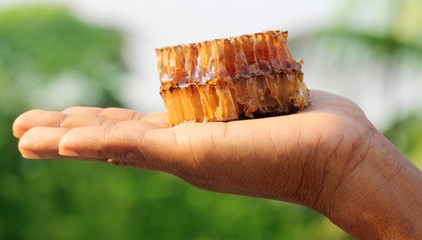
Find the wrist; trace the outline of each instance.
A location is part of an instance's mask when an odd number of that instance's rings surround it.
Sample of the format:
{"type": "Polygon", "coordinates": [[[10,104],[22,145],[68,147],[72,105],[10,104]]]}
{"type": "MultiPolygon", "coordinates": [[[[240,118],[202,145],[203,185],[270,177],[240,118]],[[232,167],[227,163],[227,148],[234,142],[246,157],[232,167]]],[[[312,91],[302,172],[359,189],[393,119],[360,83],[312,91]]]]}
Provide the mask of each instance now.
{"type": "Polygon", "coordinates": [[[422,213],[422,174],[412,163],[379,132],[375,132],[374,136],[370,137],[369,150],[363,159],[354,159],[359,165],[345,177],[335,194],[333,207],[330,212],[326,214],[333,222],[354,236],[365,239],[418,239],[422,238],[422,223],[421,219],[422,213]]]}

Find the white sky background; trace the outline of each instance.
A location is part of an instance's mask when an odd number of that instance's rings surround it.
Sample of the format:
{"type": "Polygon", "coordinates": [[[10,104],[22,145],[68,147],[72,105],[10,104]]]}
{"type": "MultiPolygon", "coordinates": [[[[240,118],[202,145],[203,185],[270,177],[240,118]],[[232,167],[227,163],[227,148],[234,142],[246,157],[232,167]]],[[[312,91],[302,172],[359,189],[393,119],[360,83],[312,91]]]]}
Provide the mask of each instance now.
{"type": "MultiPolygon", "coordinates": [[[[234,1],[224,0],[201,1],[187,0],[180,1],[160,0],[137,1],[131,0],[0,0],[0,6],[11,6],[30,3],[56,3],[66,5],[78,16],[89,23],[115,27],[123,31],[126,42],[125,57],[130,69],[129,81],[123,99],[124,103],[130,108],[144,112],[153,112],[164,111],[164,106],[159,93],[159,81],[154,48],[166,46],[201,41],[209,39],[220,38],[275,29],[288,30],[290,37],[329,25],[337,16],[338,10],[348,0],[322,0],[318,1],[308,0],[297,1],[291,0],[286,1],[274,0],[266,1],[262,0],[256,1],[238,0],[234,1]]],[[[355,98],[359,93],[351,93],[345,89],[335,86],[324,90],[332,91],[358,102],[371,120],[380,128],[388,125],[392,116],[387,117],[387,110],[379,108],[379,101],[370,103],[371,97],[365,97],[355,98]]],[[[312,66],[308,67],[311,72],[306,72],[306,63],[304,64],[305,80],[309,88],[319,88],[326,85],[318,82],[322,75],[312,76],[312,66]]],[[[304,56],[297,56],[293,53],[297,60],[304,56]]]]}

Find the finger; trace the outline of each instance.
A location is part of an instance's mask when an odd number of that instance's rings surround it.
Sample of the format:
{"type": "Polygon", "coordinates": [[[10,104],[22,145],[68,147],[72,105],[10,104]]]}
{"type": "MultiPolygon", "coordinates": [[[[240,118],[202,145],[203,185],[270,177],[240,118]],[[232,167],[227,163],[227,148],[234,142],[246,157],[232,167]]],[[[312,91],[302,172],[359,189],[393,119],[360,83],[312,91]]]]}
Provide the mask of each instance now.
{"type": "Polygon", "coordinates": [[[58,144],[61,137],[70,129],[60,128],[38,127],[34,127],[25,133],[21,138],[18,144],[18,148],[20,152],[24,158],[36,159],[43,158],[59,158],[61,157],[58,152],[58,144]]]}
{"type": "Polygon", "coordinates": [[[332,104],[333,97],[337,97],[337,96],[327,92],[319,90],[310,90],[309,103],[309,104],[301,113],[312,111],[316,109],[325,108],[332,104]]]}
{"type": "Polygon", "coordinates": [[[71,107],[66,109],[63,111],[61,112],[71,115],[84,115],[98,117],[100,112],[104,109],[103,108],[93,107],[86,107],[74,106],[76,107],[71,107]]]}
{"type": "Polygon", "coordinates": [[[66,116],[67,115],[59,112],[52,112],[40,110],[32,110],[22,114],[15,120],[12,128],[14,136],[18,138],[22,137],[24,133],[33,127],[40,126],[59,127],[61,123],[66,116]]]}
{"type": "Polygon", "coordinates": [[[115,120],[139,120],[146,114],[136,112],[131,110],[119,108],[107,108],[101,109],[103,108],[85,107],[74,107],[66,109],[62,112],[68,114],[82,115],[86,115],[115,120]]]}
{"type": "Polygon", "coordinates": [[[85,115],[103,118],[108,119],[125,121],[126,120],[140,120],[154,124],[160,127],[168,127],[167,118],[167,113],[157,113],[145,114],[136,112],[131,110],[119,108],[106,108],[106,109],[91,107],[72,107],[63,111],[63,113],[74,115],[85,115]]]}
{"type": "Polygon", "coordinates": [[[311,90],[310,95],[310,102],[309,106],[304,109],[305,110],[298,114],[321,112],[326,112],[333,113],[341,115],[347,114],[352,115],[358,118],[367,118],[362,110],[357,104],[350,100],[344,97],[327,92],[318,90],[311,90]]]}
{"type": "MultiPolygon", "coordinates": [[[[19,150],[24,158],[33,159],[41,159],[39,158],[48,159],[54,159],[62,158],[66,159],[74,157],[60,155],[58,146],[61,138],[69,129],[61,128],[39,127],[34,127],[27,131],[22,137],[19,142],[18,146],[19,150]]],[[[81,157],[80,157],[79,160],[93,160],[81,157]]]]}
{"type": "Polygon", "coordinates": [[[63,119],[60,125],[60,127],[65,128],[72,128],[84,126],[112,126],[117,124],[121,122],[121,121],[107,119],[95,117],[94,116],[74,115],[66,115],[63,119]]]}
{"type": "Polygon", "coordinates": [[[106,108],[101,111],[99,116],[103,118],[118,120],[139,120],[146,114],[136,112],[131,110],[119,108],[106,108]]]}
{"type": "Polygon", "coordinates": [[[310,111],[314,109],[336,109],[336,107],[357,108],[359,108],[355,103],[348,99],[344,97],[330,93],[325,91],[317,90],[311,90],[310,93],[310,106],[305,109],[306,111],[310,111]]]}
{"type": "Polygon", "coordinates": [[[140,129],[156,129],[161,128],[153,123],[146,121],[133,120],[130,120],[126,121],[118,121],[120,122],[114,125],[117,127],[133,128],[140,129]]]}
{"type": "Polygon", "coordinates": [[[13,128],[13,132],[16,137],[20,138],[25,132],[34,127],[41,126],[47,127],[70,128],[78,127],[83,126],[111,126],[116,124],[121,121],[106,119],[104,119],[86,115],[69,115],[64,113],[58,112],[54,112],[38,110],[33,110],[25,113],[18,117],[15,121],[13,128]]]}
{"type": "Polygon", "coordinates": [[[155,125],[149,124],[144,124],[142,127],[139,123],[136,128],[120,126],[105,127],[101,126],[81,127],[69,130],[60,140],[59,145],[59,151],[60,155],[81,158],[87,158],[95,160],[112,159],[119,163],[127,165],[134,165],[141,162],[144,162],[146,158],[145,153],[141,151],[144,139],[145,133],[157,128],[155,125]]]}
{"type": "Polygon", "coordinates": [[[161,128],[168,128],[168,126],[167,113],[150,113],[152,114],[147,114],[142,117],[141,121],[150,123],[155,125],[161,128]]]}
{"type": "Polygon", "coordinates": [[[156,118],[154,117],[150,117],[140,120],[132,120],[122,121],[99,118],[91,116],[73,115],[69,115],[64,118],[61,127],[66,128],[73,128],[87,126],[102,126],[106,127],[111,126],[122,126],[130,128],[134,128],[143,129],[148,126],[152,129],[158,127],[154,122],[156,118]]]}
{"type": "Polygon", "coordinates": [[[139,126],[136,128],[129,128],[120,126],[106,127],[83,127],[71,129],[60,139],[59,146],[59,151],[60,155],[82,160],[86,159],[109,162],[118,165],[137,167],[145,169],[164,171],[174,173],[173,168],[169,167],[169,163],[173,157],[167,153],[166,157],[162,156],[156,156],[158,149],[155,145],[146,139],[145,134],[154,130],[156,126],[149,124],[145,124],[143,129],[139,126]]]}

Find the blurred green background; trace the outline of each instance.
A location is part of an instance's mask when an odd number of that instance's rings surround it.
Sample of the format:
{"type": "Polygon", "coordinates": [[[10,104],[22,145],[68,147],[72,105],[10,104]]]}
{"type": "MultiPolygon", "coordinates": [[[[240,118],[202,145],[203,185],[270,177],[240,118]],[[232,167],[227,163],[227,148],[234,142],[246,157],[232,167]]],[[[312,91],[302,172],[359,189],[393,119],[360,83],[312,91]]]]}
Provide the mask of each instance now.
{"type": "MultiPolygon", "coordinates": [[[[17,140],[12,135],[11,128],[13,121],[20,113],[35,107],[59,110],[72,105],[85,105],[105,107],[124,107],[121,98],[128,70],[121,55],[126,43],[118,30],[89,25],[77,19],[65,7],[37,6],[26,6],[0,11],[0,227],[0,239],[352,239],[322,216],[306,208],[292,204],[262,199],[212,193],[199,190],[168,174],[121,167],[92,162],[81,162],[69,160],[23,160],[17,150],[17,140]]],[[[348,25],[347,20],[337,22],[331,26],[292,40],[292,46],[317,42],[321,49],[330,49],[330,54],[347,59],[347,52],[341,50],[352,44],[355,49],[369,53],[368,61],[399,62],[418,66],[422,58],[421,24],[407,24],[407,22],[421,21],[422,4],[418,1],[405,1],[396,1],[385,31],[359,31],[348,25]],[[333,41],[339,45],[331,49],[333,41]]],[[[420,167],[422,167],[422,115],[420,110],[409,114],[397,114],[395,123],[384,130],[386,136],[420,167]]],[[[386,81],[386,85],[393,87],[401,82],[386,81]]]]}

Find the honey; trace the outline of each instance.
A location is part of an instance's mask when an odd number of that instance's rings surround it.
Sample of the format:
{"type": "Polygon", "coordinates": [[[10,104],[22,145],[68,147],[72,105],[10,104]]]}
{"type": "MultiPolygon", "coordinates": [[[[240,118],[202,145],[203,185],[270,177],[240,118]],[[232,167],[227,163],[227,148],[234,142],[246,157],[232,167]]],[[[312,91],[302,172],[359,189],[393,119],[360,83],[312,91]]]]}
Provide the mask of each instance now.
{"type": "Polygon", "coordinates": [[[197,122],[228,121],[238,119],[242,117],[251,118],[268,114],[275,115],[298,112],[308,105],[309,91],[303,81],[303,73],[301,69],[301,63],[295,61],[289,50],[287,42],[287,32],[277,31],[268,31],[262,33],[258,33],[223,39],[219,39],[184,45],[156,49],[158,67],[161,84],[160,93],[163,99],[168,116],[169,126],[177,125],[183,122],[197,122]]]}

